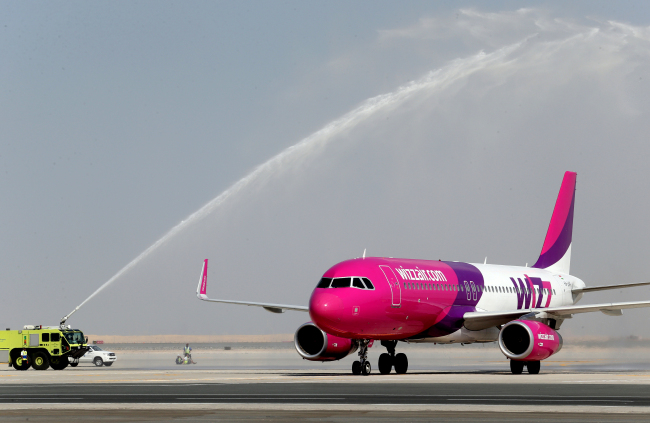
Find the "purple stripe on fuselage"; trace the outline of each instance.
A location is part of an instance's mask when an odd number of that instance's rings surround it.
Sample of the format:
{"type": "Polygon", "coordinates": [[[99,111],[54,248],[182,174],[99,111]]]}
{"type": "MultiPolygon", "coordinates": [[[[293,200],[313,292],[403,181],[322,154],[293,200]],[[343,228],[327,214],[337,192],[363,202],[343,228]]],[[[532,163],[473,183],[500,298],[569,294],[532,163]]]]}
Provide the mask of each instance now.
{"type": "Polygon", "coordinates": [[[475,312],[476,308],[473,306],[467,306],[453,305],[448,308],[447,314],[443,319],[427,330],[412,338],[435,337],[439,337],[447,335],[457,331],[462,327],[464,321],[463,317],[466,312],[475,312]]]}
{"type": "Polygon", "coordinates": [[[546,253],[541,254],[536,263],[531,267],[544,269],[553,265],[559,261],[566,253],[571,244],[572,238],[573,219],[575,199],[575,190],[574,193],[569,212],[563,228],[558,238],[551,248],[550,247],[546,253]]]}
{"type": "Polygon", "coordinates": [[[454,302],[447,310],[446,316],[430,328],[416,337],[434,337],[445,336],[458,330],[462,327],[463,321],[463,315],[467,312],[477,311],[475,307],[480,300],[484,289],[484,279],[479,269],[469,263],[457,262],[443,262],[451,267],[457,277],[458,284],[463,286],[463,291],[458,291],[454,302]]]}

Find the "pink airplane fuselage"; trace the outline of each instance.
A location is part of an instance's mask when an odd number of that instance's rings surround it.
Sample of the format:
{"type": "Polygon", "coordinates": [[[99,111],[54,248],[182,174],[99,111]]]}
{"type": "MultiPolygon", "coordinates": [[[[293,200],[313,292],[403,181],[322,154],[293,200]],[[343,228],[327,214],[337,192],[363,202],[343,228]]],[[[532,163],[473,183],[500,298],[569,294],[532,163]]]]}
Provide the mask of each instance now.
{"type": "MultiPolygon", "coordinates": [[[[553,307],[575,303],[580,297],[572,298],[571,287],[584,286],[582,281],[569,275],[552,273],[546,270],[527,267],[505,266],[438,261],[370,257],[349,260],[336,264],[323,274],[323,278],[338,278],[357,277],[370,279],[375,289],[362,289],[354,287],[330,288],[316,288],[310,298],[309,311],[312,321],[325,332],[345,338],[386,340],[407,339],[445,342],[447,336],[461,330],[465,312],[511,310],[553,307]]],[[[496,330],[484,341],[496,340],[496,330]]]]}

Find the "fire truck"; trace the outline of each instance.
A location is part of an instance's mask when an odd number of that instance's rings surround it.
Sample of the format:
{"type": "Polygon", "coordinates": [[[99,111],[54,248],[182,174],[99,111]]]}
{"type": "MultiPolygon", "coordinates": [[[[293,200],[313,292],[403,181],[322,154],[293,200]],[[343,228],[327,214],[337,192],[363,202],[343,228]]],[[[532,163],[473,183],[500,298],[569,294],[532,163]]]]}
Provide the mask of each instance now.
{"type": "Polygon", "coordinates": [[[61,326],[26,325],[22,330],[10,330],[0,331],[0,363],[6,363],[18,370],[26,370],[32,367],[36,370],[46,370],[50,367],[55,370],[64,370],[68,365],[75,366],[79,363],[79,358],[85,354],[88,348],[86,339],[81,331],[62,324],[61,326]]]}

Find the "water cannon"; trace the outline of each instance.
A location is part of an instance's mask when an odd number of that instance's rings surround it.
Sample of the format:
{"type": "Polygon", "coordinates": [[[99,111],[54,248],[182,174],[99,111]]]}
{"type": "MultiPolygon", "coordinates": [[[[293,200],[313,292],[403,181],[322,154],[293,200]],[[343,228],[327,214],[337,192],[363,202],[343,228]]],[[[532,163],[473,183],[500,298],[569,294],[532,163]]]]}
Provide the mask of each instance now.
{"type": "Polygon", "coordinates": [[[82,302],[82,304],[78,306],[71,312],[67,315],[62,318],[60,322],[60,328],[62,329],[66,329],[70,327],[68,326],[67,328],[65,324],[68,318],[78,310],[83,304],[82,302]]]}

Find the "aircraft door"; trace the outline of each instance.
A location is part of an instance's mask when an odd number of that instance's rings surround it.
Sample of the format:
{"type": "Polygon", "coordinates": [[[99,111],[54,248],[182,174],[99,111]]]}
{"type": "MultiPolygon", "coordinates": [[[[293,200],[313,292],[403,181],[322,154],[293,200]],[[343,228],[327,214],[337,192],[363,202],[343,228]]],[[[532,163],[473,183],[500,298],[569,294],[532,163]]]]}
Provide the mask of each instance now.
{"type": "Polygon", "coordinates": [[[381,269],[385,276],[391,291],[392,299],[392,307],[398,308],[401,307],[401,287],[394,272],[389,266],[385,265],[380,265],[380,270],[381,269]]]}

